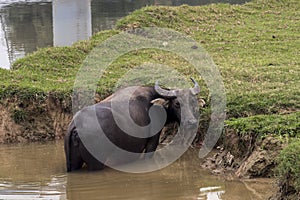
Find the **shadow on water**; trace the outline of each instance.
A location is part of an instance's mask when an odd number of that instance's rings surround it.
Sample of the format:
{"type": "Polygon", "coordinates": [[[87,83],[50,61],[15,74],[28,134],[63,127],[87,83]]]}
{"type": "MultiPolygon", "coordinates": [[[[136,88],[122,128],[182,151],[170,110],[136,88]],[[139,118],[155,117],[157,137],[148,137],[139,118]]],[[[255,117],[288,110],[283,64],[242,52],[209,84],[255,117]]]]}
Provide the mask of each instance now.
{"type": "Polygon", "coordinates": [[[159,5],[178,6],[184,4],[193,5],[191,6],[223,2],[224,3],[241,4],[248,0],[141,0],[137,1],[131,0],[51,0],[0,0],[0,67],[5,68],[9,68],[16,59],[23,57],[27,54],[35,51],[39,48],[51,46],[68,46],[77,41],[89,38],[91,34],[103,30],[112,29],[117,20],[135,10],[148,5],[159,5]]]}
{"type": "Polygon", "coordinates": [[[198,151],[192,150],[189,151],[177,161],[168,167],[156,172],[140,174],[131,174],[120,172],[107,168],[103,171],[93,172],[82,171],[66,174],[65,171],[65,163],[63,151],[63,141],[51,142],[45,144],[11,145],[0,145],[0,157],[2,162],[0,166],[0,199],[17,199],[21,200],[28,199],[35,200],[39,199],[48,200],[80,200],[87,199],[91,200],[96,199],[148,200],[157,199],[171,200],[178,199],[216,200],[223,199],[242,199],[246,200],[255,199],[266,199],[266,198],[272,187],[270,180],[255,180],[250,182],[232,181],[226,181],[219,177],[213,176],[206,171],[200,168],[200,161],[197,156],[198,151]]]}

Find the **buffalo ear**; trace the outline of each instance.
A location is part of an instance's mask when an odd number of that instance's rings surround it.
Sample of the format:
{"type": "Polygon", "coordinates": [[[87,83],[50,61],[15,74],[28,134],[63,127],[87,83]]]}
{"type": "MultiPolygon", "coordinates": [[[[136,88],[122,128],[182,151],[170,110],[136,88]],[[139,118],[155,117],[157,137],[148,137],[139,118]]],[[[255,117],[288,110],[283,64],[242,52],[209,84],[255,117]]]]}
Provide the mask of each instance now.
{"type": "Polygon", "coordinates": [[[169,105],[169,100],[166,100],[162,98],[158,98],[151,101],[151,103],[155,105],[160,105],[167,108],[169,105]]]}
{"type": "Polygon", "coordinates": [[[200,99],[199,102],[200,107],[204,107],[206,104],[205,100],[204,99],[200,99]]]}

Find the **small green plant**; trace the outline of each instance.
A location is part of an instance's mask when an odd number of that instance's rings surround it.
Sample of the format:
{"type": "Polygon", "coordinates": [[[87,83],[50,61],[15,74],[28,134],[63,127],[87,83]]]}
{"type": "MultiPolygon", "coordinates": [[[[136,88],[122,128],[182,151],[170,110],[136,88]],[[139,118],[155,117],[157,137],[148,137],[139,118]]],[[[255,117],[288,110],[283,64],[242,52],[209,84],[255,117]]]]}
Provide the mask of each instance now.
{"type": "Polygon", "coordinates": [[[14,109],[12,113],[12,118],[14,121],[14,122],[19,124],[20,123],[24,121],[25,121],[27,113],[26,115],[26,111],[18,109],[14,109]]]}
{"type": "Polygon", "coordinates": [[[280,154],[278,158],[278,164],[277,169],[276,171],[282,184],[283,189],[286,190],[291,187],[295,189],[298,192],[300,192],[300,140],[297,139],[288,145],[280,154]]]}

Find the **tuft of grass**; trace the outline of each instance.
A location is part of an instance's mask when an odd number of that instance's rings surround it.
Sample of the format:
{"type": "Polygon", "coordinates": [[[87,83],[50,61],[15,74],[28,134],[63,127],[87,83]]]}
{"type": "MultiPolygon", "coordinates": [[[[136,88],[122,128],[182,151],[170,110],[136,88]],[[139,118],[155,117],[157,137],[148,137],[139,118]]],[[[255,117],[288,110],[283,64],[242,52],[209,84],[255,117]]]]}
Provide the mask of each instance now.
{"type": "Polygon", "coordinates": [[[12,116],[11,116],[12,118],[15,122],[16,123],[18,124],[26,120],[27,113],[26,112],[26,111],[19,109],[14,109],[12,112],[12,116]]]}
{"type": "Polygon", "coordinates": [[[300,192],[300,140],[296,140],[292,142],[280,153],[280,154],[278,158],[278,165],[276,169],[276,172],[280,179],[281,185],[281,189],[283,194],[287,194],[292,191],[289,190],[296,190],[295,194],[299,194],[300,192]]]}
{"type": "Polygon", "coordinates": [[[245,135],[252,135],[259,134],[260,137],[264,137],[268,135],[276,135],[282,137],[300,137],[299,133],[300,131],[300,111],[291,113],[287,114],[259,115],[243,118],[232,118],[226,121],[226,128],[232,130],[236,133],[242,136],[245,135]]]}

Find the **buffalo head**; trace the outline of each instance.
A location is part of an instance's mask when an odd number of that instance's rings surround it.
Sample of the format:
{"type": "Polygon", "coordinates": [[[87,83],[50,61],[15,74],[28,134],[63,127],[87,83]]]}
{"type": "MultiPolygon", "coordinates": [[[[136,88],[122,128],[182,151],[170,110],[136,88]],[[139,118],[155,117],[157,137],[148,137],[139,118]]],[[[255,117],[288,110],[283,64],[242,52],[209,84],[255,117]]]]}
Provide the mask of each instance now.
{"type": "Polygon", "coordinates": [[[154,88],[157,93],[163,97],[163,98],[153,100],[152,103],[158,103],[162,105],[166,108],[168,117],[167,122],[177,121],[177,122],[186,127],[194,126],[198,126],[199,108],[199,104],[196,95],[200,92],[200,88],[198,83],[192,78],[191,79],[194,84],[194,88],[184,89],[169,90],[163,89],[159,85],[157,80],[154,88]]]}

